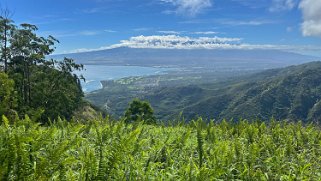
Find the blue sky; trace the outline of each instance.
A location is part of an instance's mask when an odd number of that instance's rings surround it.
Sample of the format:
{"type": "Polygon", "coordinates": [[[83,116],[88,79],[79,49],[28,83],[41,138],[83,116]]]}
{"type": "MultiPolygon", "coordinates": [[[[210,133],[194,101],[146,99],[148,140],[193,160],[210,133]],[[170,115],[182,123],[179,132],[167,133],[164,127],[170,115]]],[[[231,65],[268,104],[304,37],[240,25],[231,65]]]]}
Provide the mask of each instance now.
{"type": "Polygon", "coordinates": [[[7,7],[14,13],[13,18],[16,23],[29,23],[37,25],[39,29],[38,34],[43,36],[52,35],[59,39],[61,43],[57,47],[56,53],[62,53],[92,50],[123,46],[138,47],[156,47],[185,48],[187,42],[189,48],[209,47],[214,48],[268,48],[279,49],[321,56],[321,0],[315,0],[0,0],[2,7],[7,7]]]}

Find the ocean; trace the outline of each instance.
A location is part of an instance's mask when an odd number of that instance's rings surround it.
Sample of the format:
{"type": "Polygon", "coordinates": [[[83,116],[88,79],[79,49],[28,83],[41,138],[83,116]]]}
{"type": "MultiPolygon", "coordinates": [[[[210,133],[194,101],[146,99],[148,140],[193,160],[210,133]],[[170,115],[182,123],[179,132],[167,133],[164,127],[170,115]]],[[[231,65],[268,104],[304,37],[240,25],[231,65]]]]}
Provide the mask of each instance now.
{"type": "Polygon", "coordinates": [[[86,93],[97,90],[102,88],[102,85],[100,81],[105,80],[115,80],[127,77],[136,76],[144,76],[162,74],[166,73],[166,71],[170,70],[170,68],[152,67],[129,66],[115,66],[95,65],[84,65],[84,70],[80,72],[76,72],[77,75],[81,75],[81,74],[85,77],[86,81],[82,81],[82,87],[84,92],[86,93]]]}

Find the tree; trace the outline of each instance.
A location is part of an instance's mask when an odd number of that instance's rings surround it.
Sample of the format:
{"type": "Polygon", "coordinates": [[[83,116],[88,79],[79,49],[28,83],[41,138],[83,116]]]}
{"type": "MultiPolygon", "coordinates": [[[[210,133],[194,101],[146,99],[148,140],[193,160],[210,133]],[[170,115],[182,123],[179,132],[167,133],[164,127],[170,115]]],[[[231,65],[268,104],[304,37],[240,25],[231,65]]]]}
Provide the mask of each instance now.
{"type": "Polygon", "coordinates": [[[34,67],[34,73],[31,78],[32,86],[33,89],[31,99],[32,101],[30,106],[36,108],[42,108],[44,111],[41,119],[46,121],[47,118],[55,119],[58,115],[67,119],[71,118],[73,113],[76,109],[82,105],[82,98],[84,95],[80,84],[80,80],[77,76],[72,73],[75,69],[77,70],[81,70],[82,66],[74,63],[72,59],[65,58],[64,60],[59,62],[55,64],[56,69],[44,66],[40,66],[34,67]]]}
{"type": "Polygon", "coordinates": [[[51,54],[54,50],[53,46],[55,42],[59,42],[57,40],[50,36],[47,38],[42,37],[38,37],[35,33],[38,29],[35,25],[25,24],[21,24],[21,28],[15,30],[12,36],[10,50],[11,48],[12,58],[11,65],[12,70],[15,71],[17,67],[12,67],[13,66],[18,66],[21,74],[22,84],[20,84],[22,92],[23,103],[28,106],[30,106],[32,101],[31,97],[32,89],[32,85],[31,78],[35,65],[44,65],[53,68],[53,62],[47,62],[46,64],[45,56],[51,54]]]}
{"type": "Polygon", "coordinates": [[[136,121],[141,120],[145,121],[146,124],[154,124],[156,123],[156,119],[154,115],[154,112],[150,104],[146,101],[142,101],[138,99],[134,99],[129,105],[129,106],[125,113],[125,119],[127,123],[135,122],[136,121]]]}
{"type": "Polygon", "coordinates": [[[46,38],[38,36],[35,32],[39,29],[34,25],[24,23],[19,26],[14,25],[11,19],[0,17],[0,52],[2,62],[4,62],[4,70],[8,75],[15,82],[14,87],[17,97],[17,111],[21,117],[27,114],[31,117],[45,123],[50,117],[51,121],[59,116],[67,119],[71,118],[73,113],[82,103],[83,92],[80,83],[80,77],[73,73],[76,69],[78,71],[83,69],[83,65],[75,63],[74,60],[66,58],[63,60],[46,60],[46,57],[55,51],[55,44],[60,42],[50,35],[46,38]]]}
{"type": "Polygon", "coordinates": [[[1,9],[0,24],[0,38],[1,42],[0,53],[1,62],[2,61],[4,65],[3,68],[5,72],[7,72],[9,57],[10,59],[10,51],[9,47],[10,41],[12,37],[13,33],[15,29],[15,26],[10,18],[11,13],[10,12],[8,9],[1,9]]]}

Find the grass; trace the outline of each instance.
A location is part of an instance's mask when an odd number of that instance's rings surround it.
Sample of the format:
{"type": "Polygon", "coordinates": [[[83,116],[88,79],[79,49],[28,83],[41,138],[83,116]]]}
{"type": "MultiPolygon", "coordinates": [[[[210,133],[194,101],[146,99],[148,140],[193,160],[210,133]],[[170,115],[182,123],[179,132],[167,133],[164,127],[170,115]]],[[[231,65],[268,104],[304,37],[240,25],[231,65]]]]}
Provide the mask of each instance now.
{"type": "Polygon", "coordinates": [[[123,121],[115,121],[101,118],[85,124],[67,122],[60,119],[56,122],[47,126],[42,126],[32,121],[27,117],[22,120],[17,120],[10,125],[9,120],[3,117],[0,129],[0,180],[321,180],[321,130],[319,126],[311,124],[292,123],[271,121],[267,123],[257,121],[253,122],[242,120],[237,123],[226,121],[205,123],[200,119],[189,124],[179,124],[170,126],[158,125],[146,125],[141,122],[126,125],[123,121]]]}

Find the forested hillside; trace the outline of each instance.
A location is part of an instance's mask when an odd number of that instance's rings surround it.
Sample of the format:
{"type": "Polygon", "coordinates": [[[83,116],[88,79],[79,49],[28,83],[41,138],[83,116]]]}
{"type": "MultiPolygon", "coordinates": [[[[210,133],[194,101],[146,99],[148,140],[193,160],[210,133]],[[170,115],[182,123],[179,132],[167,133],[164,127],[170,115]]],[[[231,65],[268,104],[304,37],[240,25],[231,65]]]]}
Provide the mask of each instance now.
{"type": "Polygon", "coordinates": [[[200,115],[208,117],[233,118],[256,118],[267,120],[273,116],[275,119],[283,119],[313,121],[318,121],[321,117],[321,108],[320,104],[321,92],[321,62],[313,62],[297,66],[293,66],[283,69],[271,70],[261,73],[255,74],[250,77],[246,77],[240,82],[231,84],[215,94],[200,101],[196,104],[184,109],[184,112],[190,117],[196,115],[200,115]]]}
{"type": "MultiPolygon", "coordinates": [[[[201,79],[197,79],[190,83],[186,80],[178,79],[182,82],[186,82],[186,85],[171,81],[170,75],[164,75],[168,80],[163,80],[162,75],[146,78],[134,79],[128,79],[128,84],[125,80],[107,84],[106,88],[86,95],[87,98],[97,105],[103,108],[105,97],[109,98],[108,106],[115,116],[122,115],[130,99],[136,96],[149,101],[154,108],[157,117],[164,120],[173,119],[180,113],[188,120],[195,118],[199,116],[209,119],[231,119],[246,118],[250,119],[257,118],[264,120],[268,120],[272,117],[279,119],[284,119],[310,121],[316,121],[320,119],[321,113],[320,100],[321,96],[321,62],[312,62],[296,66],[292,66],[285,68],[268,70],[259,73],[227,78],[221,80],[211,79],[207,76],[201,79]],[[159,86],[149,87],[142,84],[145,79],[149,81],[154,79],[162,79],[159,86]]],[[[198,75],[193,76],[198,78],[198,75]]]]}

